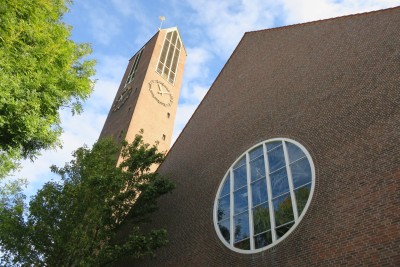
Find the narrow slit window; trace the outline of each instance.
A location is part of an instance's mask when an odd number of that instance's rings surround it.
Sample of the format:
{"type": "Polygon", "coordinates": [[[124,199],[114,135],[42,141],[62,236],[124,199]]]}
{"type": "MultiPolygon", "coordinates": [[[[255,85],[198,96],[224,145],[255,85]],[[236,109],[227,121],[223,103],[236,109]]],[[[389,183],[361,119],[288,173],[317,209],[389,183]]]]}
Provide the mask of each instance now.
{"type": "Polygon", "coordinates": [[[126,81],[126,85],[132,82],[133,81],[138,69],[138,67],[141,57],[143,50],[142,48],[136,55],[133,60],[133,63],[130,71],[126,81]]]}

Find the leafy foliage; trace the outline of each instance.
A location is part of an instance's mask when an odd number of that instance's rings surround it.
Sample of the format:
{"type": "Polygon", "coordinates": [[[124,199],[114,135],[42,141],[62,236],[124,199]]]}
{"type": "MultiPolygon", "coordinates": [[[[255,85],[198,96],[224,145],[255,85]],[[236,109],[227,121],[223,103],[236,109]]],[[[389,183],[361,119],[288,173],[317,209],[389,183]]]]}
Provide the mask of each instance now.
{"type": "Polygon", "coordinates": [[[63,14],[68,11],[69,0],[9,0],[0,2],[0,177],[4,177],[10,170],[16,168],[18,159],[25,158],[34,158],[41,149],[46,149],[58,145],[58,138],[61,132],[59,113],[59,108],[69,106],[73,113],[81,111],[81,101],[87,98],[92,90],[93,81],[89,78],[94,74],[94,61],[81,59],[92,52],[89,44],[77,44],[69,39],[71,28],[61,21],[63,14]]]}
{"type": "Polygon", "coordinates": [[[122,149],[123,162],[116,168],[116,157],[121,149],[110,139],[103,139],[94,144],[92,148],[83,147],[73,152],[74,159],[61,168],[53,166],[51,170],[62,178],[60,182],[53,181],[46,183],[30,201],[29,212],[24,216],[20,192],[14,189],[17,202],[10,198],[2,199],[0,215],[0,246],[4,255],[2,263],[25,266],[100,266],[111,263],[123,256],[128,255],[138,258],[153,254],[156,248],[166,244],[166,231],[161,229],[143,233],[140,226],[147,221],[149,214],[156,210],[158,197],[171,191],[174,186],[169,180],[156,173],[149,172],[151,166],[163,162],[164,153],[158,152],[157,147],[144,144],[141,135],[137,135],[132,144],[124,143],[122,149]],[[123,232],[124,238],[116,235],[123,232]]]}

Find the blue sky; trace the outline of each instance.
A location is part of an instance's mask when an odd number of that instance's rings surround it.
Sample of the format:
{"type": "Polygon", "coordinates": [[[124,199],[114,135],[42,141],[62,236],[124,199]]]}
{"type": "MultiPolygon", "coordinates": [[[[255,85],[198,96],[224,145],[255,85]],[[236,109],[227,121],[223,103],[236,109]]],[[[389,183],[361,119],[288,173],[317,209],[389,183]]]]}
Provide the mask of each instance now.
{"type": "Polygon", "coordinates": [[[15,177],[24,177],[28,179],[29,184],[26,190],[27,195],[31,195],[47,181],[57,177],[50,173],[49,167],[54,164],[60,166],[71,159],[71,152],[84,144],[91,145],[97,140],[130,57],[134,55],[156,32],[160,24],[158,16],[166,16],[163,28],[178,26],[188,55],[174,129],[173,140],[177,137],[226,62],[245,32],[323,19],[392,7],[400,5],[400,0],[197,0],[75,0],[70,11],[65,17],[66,23],[72,25],[72,39],[78,42],[92,43],[93,53],[91,57],[97,60],[97,69],[95,89],[90,99],[85,102],[83,114],[73,116],[69,110],[61,110],[62,124],[64,131],[61,137],[64,148],[53,151],[46,151],[34,162],[24,161],[20,172],[14,174],[15,177]]]}

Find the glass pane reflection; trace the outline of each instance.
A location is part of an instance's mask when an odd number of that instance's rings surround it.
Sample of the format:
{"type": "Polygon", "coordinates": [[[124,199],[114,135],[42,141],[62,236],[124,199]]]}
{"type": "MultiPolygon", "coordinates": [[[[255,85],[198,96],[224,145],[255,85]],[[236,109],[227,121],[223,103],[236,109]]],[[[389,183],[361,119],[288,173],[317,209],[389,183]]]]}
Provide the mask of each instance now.
{"type": "Polygon", "coordinates": [[[244,155],[235,165],[233,168],[235,169],[236,168],[245,164],[246,162],[246,158],[244,155]]]}
{"type": "Polygon", "coordinates": [[[242,212],[248,209],[248,196],[247,187],[245,187],[235,192],[234,193],[234,214],[237,214],[242,212]]]}
{"type": "Polygon", "coordinates": [[[270,217],[268,203],[261,205],[253,209],[253,218],[254,230],[254,234],[256,234],[269,230],[271,227],[270,221],[270,217]]]}
{"type": "Polygon", "coordinates": [[[225,220],[218,222],[218,225],[221,233],[225,240],[229,243],[230,241],[230,220],[228,219],[226,220],[225,220]]]}
{"type": "Polygon", "coordinates": [[[281,170],[277,171],[270,175],[270,179],[272,188],[272,196],[275,197],[280,195],[284,193],[289,191],[289,187],[287,175],[286,168],[282,168],[281,170]]]}
{"type": "Polygon", "coordinates": [[[228,218],[230,214],[230,195],[227,195],[219,200],[218,211],[218,220],[222,220],[228,218]]]}
{"type": "Polygon", "coordinates": [[[275,142],[270,142],[266,144],[267,148],[268,152],[269,151],[280,145],[282,145],[282,142],[280,141],[273,141],[275,142]]]}
{"type": "Polygon", "coordinates": [[[285,166],[285,161],[283,149],[283,146],[279,146],[277,147],[271,151],[268,152],[269,171],[271,173],[280,168],[284,166],[285,166]]]}
{"type": "Polygon", "coordinates": [[[241,214],[234,217],[234,225],[235,233],[234,231],[235,238],[235,242],[246,238],[249,237],[249,221],[248,212],[245,212],[241,214]]]}
{"type": "Polygon", "coordinates": [[[301,214],[308,200],[311,189],[311,184],[309,184],[296,190],[295,191],[296,200],[297,204],[298,212],[299,216],[301,214]]]}
{"type": "Polygon", "coordinates": [[[275,218],[275,225],[278,226],[294,220],[294,217],[292,208],[292,204],[290,196],[290,194],[286,194],[281,196],[274,200],[273,201],[274,212],[275,218]]]}
{"type": "Polygon", "coordinates": [[[267,188],[266,183],[266,179],[260,179],[260,180],[256,182],[251,185],[252,191],[252,197],[253,207],[268,200],[267,188]]]}
{"type": "Polygon", "coordinates": [[[265,233],[263,233],[254,237],[255,245],[255,249],[261,248],[266,246],[272,243],[272,239],[271,232],[269,231],[265,233]]]}
{"type": "Polygon", "coordinates": [[[247,239],[243,240],[239,242],[234,244],[235,247],[243,250],[250,250],[250,239],[247,239]]]}
{"type": "Polygon", "coordinates": [[[230,192],[230,177],[229,174],[225,182],[221,191],[220,196],[224,196],[230,192]]]}
{"type": "Polygon", "coordinates": [[[246,185],[247,183],[246,169],[246,165],[242,165],[242,166],[238,168],[233,170],[234,178],[234,190],[235,190],[246,185]]]}
{"type": "Polygon", "coordinates": [[[252,160],[262,155],[263,153],[263,147],[262,145],[258,147],[249,152],[250,160],[252,160]]]}
{"type": "Polygon", "coordinates": [[[296,162],[291,165],[291,169],[293,180],[294,189],[305,184],[311,182],[311,168],[307,158],[304,158],[296,162]]]}
{"type": "Polygon", "coordinates": [[[263,177],[265,177],[265,167],[264,158],[265,157],[261,156],[260,157],[250,162],[251,178],[252,181],[254,181],[263,177]]]}
{"type": "Polygon", "coordinates": [[[289,142],[285,142],[287,147],[289,158],[289,162],[292,163],[292,162],[305,156],[304,152],[296,145],[289,142]]]}

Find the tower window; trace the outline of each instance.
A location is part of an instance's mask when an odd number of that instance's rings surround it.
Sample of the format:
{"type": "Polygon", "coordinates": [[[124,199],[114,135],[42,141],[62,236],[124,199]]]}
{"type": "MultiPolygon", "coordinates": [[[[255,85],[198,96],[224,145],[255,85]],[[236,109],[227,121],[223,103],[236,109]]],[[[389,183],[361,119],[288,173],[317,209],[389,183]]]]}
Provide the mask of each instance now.
{"type": "Polygon", "coordinates": [[[166,135],[164,133],[162,136],[162,140],[165,141],[166,137],[166,135]]]}
{"type": "Polygon", "coordinates": [[[126,85],[133,81],[138,68],[139,61],[140,61],[143,50],[142,48],[135,56],[133,60],[133,63],[130,71],[126,81],[126,85]]]}
{"type": "Polygon", "coordinates": [[[168,111],[167,116],[167,118],[170,118],[170,113],[168,111]]]}
{"type": "Polygon", "coordinates": [[[277,138],[257,144],[241,155],[228,170],[219,187],[214,206],[214,225],[220,239],[226,246],[234,251],[247,254],[262,251],[275,245],[287,237],[300,222],[308,208],[312,197],[315,185],[315,173],[313,163],[309,154],[301,144],[286,138],[277,138]]]}
{"type": "Polygon", "coordinates": [[[175,31],[171,31],[167,33],[164,42],[162,50],[159,61],[157,67],[157,72],[169,82],[173,84],[175,80],[179,57],[181,46],[181,41],[176,30],[175,31]]]}

